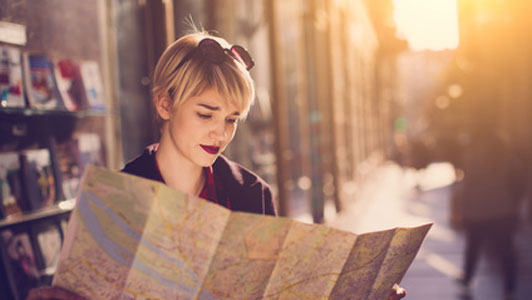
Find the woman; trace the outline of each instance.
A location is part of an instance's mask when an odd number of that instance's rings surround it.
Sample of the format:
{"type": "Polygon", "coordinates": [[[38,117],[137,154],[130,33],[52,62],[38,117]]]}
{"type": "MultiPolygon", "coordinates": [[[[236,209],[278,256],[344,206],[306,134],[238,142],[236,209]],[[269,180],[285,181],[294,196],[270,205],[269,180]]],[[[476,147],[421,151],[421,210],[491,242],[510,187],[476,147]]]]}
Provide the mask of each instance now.
{"type": "Polygon", "coordinates": [[[161,127],[161,136],[160,143],[150,147],[142,155],[126,165],[123,171],[132,174],[163,182],[172,187],[193,195],[208,199],[232,210],[275,215],[275,210],[269,186],[256,175],[220,155],[233,138],[239,121],[246,117],[254,97],[253,82],[248,71],[253,65],[253,61],[245,49],[237,45],[231,47],[225,40],[199,33],[185,36],[174,43],[163,53],[155,69],[153,86],[154,104],[161,127]]]}
{"type": "MultiPolygon", "coordinates": [[[[168,47],[159,60],[154,73],[153,88],[153,102],[160,122],[161,136],[160,142],[147,148],[140,156],[127,164],[122,171],[161,182],[192,195],[204,198],[233,210],[272,215],[276,214],[271,192],[269,186],[257,175],[220,155],[233,138],[239,121],[246,117],[254,97],[254,89],[253,82],[248,71],[254,64],[252,58],[243,47],[229,44],[223,39],[203,33],[194,33],[182,37],[168,47]]],[[[74,294],[59,288],[47,287],[33,290],[27,299],[81,299],[74,294]]],[[[395,285],[389,299],[400,299],[407,293],[399,287],[395,285]]]]}

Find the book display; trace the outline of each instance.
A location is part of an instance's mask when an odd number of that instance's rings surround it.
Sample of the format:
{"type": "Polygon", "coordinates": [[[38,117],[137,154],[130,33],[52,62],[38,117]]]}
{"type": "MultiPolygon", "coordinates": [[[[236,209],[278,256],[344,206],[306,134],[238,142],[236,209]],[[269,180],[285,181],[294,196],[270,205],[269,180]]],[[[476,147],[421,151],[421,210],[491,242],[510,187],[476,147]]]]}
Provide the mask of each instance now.
{"type": "Polygon", "coordinates": [[[79,153],[81,170],[80,173],[82,174],[85,168],[85,166],[89,164],[97,166],[104,166],[105,164],[101,142],[99,136],[95,134],[87,133],[77,135],[74,139],[76,142],[79,153]]]}
{"type": "Polygon", "coordinates": [[[60,172],[62,176],[62,190],[63,194],[66,199],[70,199],[75,197],[79,183],[81,175],[81,165],[80,152],[78,148],[78,143],[73,139],[67,141],[56,146],[56,152],[57,158],[59,165],[60,172]]]}
{"type": "Polygon", "coordinates": [[[89,108],[97,110],[105,110],[104,100],[104,96],[99,67],[98,63],[94,61],[83,61],[80,66],[80,70],[86,97],[89,108]]]}
{"type": "Polygon", "coordinates": [[[21,233],[15,233],[10,230],[3,230],[0,234],[0,241],[3,263],[7,272],[8,285],[13,292],[14,299],[25,299],[30,289],[39,285],[40,278],[39,273],[35,259],[33,248],[28,234],[23,232],[21,233]]]}
{"type": "Polygon", "coordinates": [[[53,74],[53,65],[49,58],[43,55],[24,53],[24,74],[26,91],[29,107],[39,109],[56,109],[62,106],[57,91],[55,80],[53,74]]]}
{"type": "Polygon", "coordinates": [[[21,52],[18,48],[7,46],[0,46],[0,88],[1,98],[0,107],[25,107],[25,102],[23,94],[23,85],[21,52]]]}
{"type": "Polygon", "coordinates": [[[52,205],[56,199],[55,181],[51,164],[50,155],[48,149],[40,149],[36,150],[28,150],[21,153],[21,160],[24,184],[27,200],[30,210],[35,210],[52,205]]]}
{"type": "MultiPolygon", "coordinates": [[[[37,149],[30,149],[0,153],[0,265],[1,269],[0,280],[4,281],[1,286],[3,291],[0,295],[0,299],[25,299],[29,290],[42,284],[51,284],[67,223],[79,184],[82,163],[77,138],[66,142],[59,146],[37,149]],[[58,164],[61,168],[54,167],[53,157],[61,157],[58,164]],[[68,153],[63,153],[63,148],[70,148],[68,153]],[[64,187],[62,191],[57,190],[57,186],[64,187]]],[[[103,161],[103,158],[94,158],[94,161],[103,161]]]]}
{"type": "Polygon", "coordinates": [[[7,108],[26,108],[44,110],[64,110],[73,112],[83,110],[105,111],[105,100],[99,64],[95,61],[91,60],[78,61],[67,58],[51,58],[46,55],[29,53],[14,47],[0,45],[0,107],[7,108]]]}
{"type": "Polygon", "coordinates": [[[20,165],[19,154],[12,152],[7,153],[0,153],[0,218],[4,218],[8,216],[21,213],[24,209],[24,205],[22,193],[22,179],[20,165]]]}
{"type": "Polygon", "coordinates": [[[80,72],[79,64],[75,61],[70,59],[59,59],[54,62],[54,75],[61,98],[66,109],[70,111],[76,111],[86,107],[86,101],[85,92],[80,72]]]}
{"type": "Polygon", "coordinates": [[[92,133],[79,133],[68,140],[46,148],[11,151],[0,153],[0,276],[1,286],[0,299],[24,299],[30,289],[44,284],[51,284],[66,228],[79,186],[81,172],[89,163],[103,165],[105,161],[103,157],[103,147],[99,135],[92,133]]]}
{"type": "Polygon", "coordinates": [[[55,148],[61,176],[61,181],[62,191],[65,199],[71,199],[76,197],[79,184],[81,177],[86,165],[105,166],[105,162],[102,145],[99,137],[97,134],[87,133],[83,133],[75,136],[71,139],[63,143],[57,145],[55,148]]]}
{"type": "Polygon", "coordinates": [[[110,152],[104,136],[108,134],[110,114],[108,110],[102,76],[104,57],[101,51],[106,45],[100,45],[97,3],[60,0],[55,2],[41,1],[30,3],[7,0],[2,5],[1,21],[12,23],[24,29],[25,42],[17,45],[3,39],[0,43],[0,299],[25,300],[30,289],[51,283],[56,267],[67,223],[74,204],[82,172],[87,163],[105,166],[105,154],[110,152]]]}
{"type": "Polygon", "coordinates": [[[61,229],[52,224],[42,227],[35,234],[37,239],[39,252],[41,255],[43,269],[42,273],[46,275],[50,275],[54,273],[57,263],[59,257],[59,253],[61,248],[62,239],[60,230],[61,229]]]}

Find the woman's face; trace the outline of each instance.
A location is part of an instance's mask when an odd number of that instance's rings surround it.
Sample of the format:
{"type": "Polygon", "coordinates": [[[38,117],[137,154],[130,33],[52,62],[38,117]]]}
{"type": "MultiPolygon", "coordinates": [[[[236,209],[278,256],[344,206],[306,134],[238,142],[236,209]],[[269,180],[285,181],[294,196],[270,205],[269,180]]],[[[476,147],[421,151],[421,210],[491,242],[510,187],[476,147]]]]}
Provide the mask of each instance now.
{"type": "Polygon", "coordinates": [[[194,164],[202,167],[211,166],[219,154],[224,151],[226,147],[231,141],[236,131],[238,119],[241,113],[237,107],[232,104],[228,104],[215,89],[208,89],[200,95],[187,99],[178,109],[171,114],[167,125],[167,130],[163,134],[168,134],[176,150],[178,155],[194,164]]]}

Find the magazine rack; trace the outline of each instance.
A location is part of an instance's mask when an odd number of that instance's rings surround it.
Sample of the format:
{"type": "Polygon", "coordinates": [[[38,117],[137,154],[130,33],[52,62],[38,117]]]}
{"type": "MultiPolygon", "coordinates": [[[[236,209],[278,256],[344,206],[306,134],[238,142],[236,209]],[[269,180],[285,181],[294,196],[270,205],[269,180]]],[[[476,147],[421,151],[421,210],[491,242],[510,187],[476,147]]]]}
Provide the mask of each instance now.
{"type": "MultiPolygon", "coordinates": [[[[0,155],[7,153],[20,153],[32,148],[44,149],[48,152],[53,172],[53,190],[55,191],[53,203],[36,209],[26,205],[24,211],[8,215],[0,221],[0,299],[22,299],[27,291],[23,286],[33,286],[50,283],[55,269],[55,264],[63,238],[67,221],[74,204],[73,195],[66,195],[64,191],[62,171],[56,149],[58,145],[70,140],[74,134],[80,131],[87,132],[101,132],[102,128],[98,128],[104,118],[109,117],[109,113],[102,111],[87,110],[72,112],[64,110],[45,110],[26,108],[0,108],[0,155]],[[33,266],[33,271],[28,273],[26,265],[33,266]],[[20,261],[22,256],[26,257],[24,262],[20,261]]],[[[28,191],[39,187],[26,185],[23,181],[23,188],[28,191]]],[[[0,195],[0,205],[2,205],[2,195],[0,195]]]]}
{"type": "Polygon", "coordinates": [[[17,149],[23,149],[30,145],[37,143],[40,146],[45,146],[50,137],[54,137],[57,140],[61,141],[71,136],[76,126],[76,114],[64,111],[50,111],[30,109],[7,108],[5,109],[0,109],[0,129],[3,133],[3,137],[0,141],[0,146],[5,149],[11,145],[15,144],[17,149]]]}
{"type": "Polygon", "coordinates": [[[0,220],[0,231],[5,229],[9,229],[15,226],[23,225],[31,222],[45,220],[58,218],[59,219],[67,219],[69,214],[72,210],[75,203],[75,199],[67,199],[59,202],[51,206],[35,211],[27,212],[17,215],[8,216],[6,219],[0,220]]]}
{"type": "Polygon", "coordinates": [[[76,200],[70,199],[39,210],[10,216],[0,221],[0,228],[3,244],[0,254],[0,283],[2,287],[0,295],[4,299],[23,299],[28,288],[51,283],[55,269],[55,265],[65,233],[67,221],[76,200]]]}
{"type": "MultiPolygon", "coordinates": [[[[85,151],[76,156],[62,153],[63,149],[72,149],[71,144],[99,150],[104,166],[106,156],[116,159],[117,142],[102,137],[110,137],[118,123],[114,115],[104,108],[111,108],[113,93],[105,93],[104,82],[112,86],[111,77],[107,67],[114,53],[108,44],[108,6],[101,1],[38,1],[30,4],[19,0],[7,0],[2,2],[2,12],[0,20],[23,27],[22,34],[26,42],[16,43],[3,39],[0,46],[17,50],[9,51],[0,71],[9,74],[8,95],[2,94],[0,109],[0,155],[20,169],[11,172],[9,177],[0,177],[0,203],[5,204],[4,200],[8,198],[9,211],[0,211],[6,218],[0,218],[0,299],[24,299],[29,289],[50,281],[61,244],[64,230],[74,201],[75,193],[76,182],[63,171],[64,162],[71,156],[74,160],[92,163],[94,156],[85,151]],[[19,180],[27,184],[25,177],[36,179],[40,185],[17,186],[20,193],[46,194],[46,201],[41,205],[34,201],[22,209],[17,210],[11,185],[6,192],[6,181],[19,180]],[[47,176],[41,177],[38,172],[42,166],[32,165],[31,156],[42,158],[42,153],[47,151],[47,176]],[[65,89],[78,105],[68,105],[65,89]],[[57,105],[36,105],[51,103],[53,98],[58,98],[57,105]],[[46,57],[54,66],[49,70],[50,64],[44,64],[46,57]],[[59,81],[59,75],[70,82],[59,81]],[[70,68],[78,63],[79,70],[70,68]],[[22,66],[22,72],[13,70],[22,66]],[[17,56],[21,56],[21,62],[16,61],[17,56]],[[29,176],[22,170],[30,170],[29,176]],[[66,193],[65,182],[70,192],[66,193]],[[43,191],[47,184],[50,189],[43,191]]],[[[2,92],[6,92],[4,79],[2,92]]]]}
{"type": "Polygon", "coordinates": [[[88,110],[77,111],[73,112],[64,110],[51,110],[24,108],[0,108],[0,132],[3,136],[0,140],[0,150],[5,151],[11,145],[16,144],[16,149],[24,149],[28,145],[37,144],[45,147],[52,136],[58,143],[71,137],[74,131],[81,127],[84,127],[85,119],[110,116],[110,114],[104,111],[88,110]]]}

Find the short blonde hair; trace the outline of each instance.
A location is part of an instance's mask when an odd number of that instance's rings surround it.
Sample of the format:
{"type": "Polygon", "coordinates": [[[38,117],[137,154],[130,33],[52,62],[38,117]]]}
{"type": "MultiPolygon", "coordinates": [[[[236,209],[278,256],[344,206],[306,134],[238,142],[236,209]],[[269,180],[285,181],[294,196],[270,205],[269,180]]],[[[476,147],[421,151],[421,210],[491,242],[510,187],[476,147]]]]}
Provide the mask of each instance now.
{"type": "Polygon", "coordinates": [[[152,91],[154,98],[166,93],[171,97],[173,111],[177,110],[182,103],[191,97],[197,96],[208,89],[213,88],[227,101],[237,107],[241,114],[241,118],[245,118],[254,99],[255,93],[253,81],[249,73],[243,65],[232,59],[228,59],[219,64],[215,64],[194,55],[177,69],[176,69],[183,59],[205,38],[215,39],[223,48],[229,48],[230,44],[224,39],[216,37],[204,32],[195,32],[184,36],[171,44],[163,53],[159,59],[154,72],[152,91]]]}

